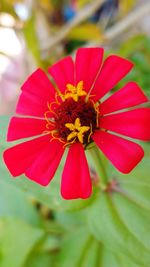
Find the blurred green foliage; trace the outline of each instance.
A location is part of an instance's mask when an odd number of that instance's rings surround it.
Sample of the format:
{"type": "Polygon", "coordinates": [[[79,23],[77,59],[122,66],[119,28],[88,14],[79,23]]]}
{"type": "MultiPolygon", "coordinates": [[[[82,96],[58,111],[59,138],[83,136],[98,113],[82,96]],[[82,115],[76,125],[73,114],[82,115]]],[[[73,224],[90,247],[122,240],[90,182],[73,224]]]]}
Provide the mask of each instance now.
{"type": "Polygon", "coordinates": [[[132,71],[123,81],[120,85],[124,85],[122,84],[126,82],[132,80],[137,82],[149,97],[150,97],[150,82],[149,78],[150,74],[150,38],[144,35],[138,35],[133,37],[126,42],[124,42],[121,46],[119,50],[119,53],[123,56],[128,58],[133,62],[135,66],[132,71]]]}

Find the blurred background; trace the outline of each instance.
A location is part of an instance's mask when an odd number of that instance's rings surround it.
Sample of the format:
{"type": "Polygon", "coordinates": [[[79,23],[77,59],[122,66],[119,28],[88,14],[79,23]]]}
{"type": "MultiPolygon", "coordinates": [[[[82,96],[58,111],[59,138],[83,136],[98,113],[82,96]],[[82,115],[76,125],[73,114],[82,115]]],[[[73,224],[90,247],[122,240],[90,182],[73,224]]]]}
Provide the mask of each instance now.
{"type": "Polygon", "coordinates": [[[31,0],[20,1],[10,0],[1,0],[0,5],[0,114],[7,114],[13,112],[16,100],[20,90],[20,86],[23,80],[34,70],[39,66],[46,70],[48,66],[52,64],[67,54],[73,54],[76,49],[80,46],[101,45],[110,51],[119,53],[132,59],[136,64],[136,71],[132,74],[144,89],[148,91],[149,83],[149,53],[150,19],[149,12],[137,11],[138,7],[150,2],[149,1],[121,0],[94,1],[86,0],[72,0],[68,1],[50,0],[37,1],[31,0]],[[137,14],[137,18],[133,18],[133,22],[128,21],[129,13],[136,10],[137,14]],[[117,28],[118,22],[124,20],[124,25],[121,24],[122,29],[117,28]],[[115,25],[118,32],[115,31],[115,25]],[[112,28],[112,34],[110,31],[112,28]]]}
{"type": "MultiPolygon", "coordinates": [[[[83,46],[103,46],[106,50],[106,54],[115,53],[132,60],[135,64],[134,70],[124,79],[123,84],[129,80],[134,80],[142,87],[146,94],[150,96],[150,0],[144,0],[58,0],[0,0],[0,125],[0,148],[2,150],[9,145],[5,143],[5,137],[10,116],[14,114],[16,102],[20,92],[20,86],[32,71],[39,67],[47,71],[47,67],[68,54],[74,55],[77,48],[83,46]]],[[[58,182],[49,188],[43,189],[21,178],[14,182],[5,168],[4,164],[0,161],[0,267],[96,267],[150,267],[130,252],[125,253],[126,249],[121,249],[116,253],[120,245],[114,250],[107,242],[108,237],[96,238],[98,230],[89,230],[88,225],[94,224],[88,220],[90,216],[96,216],[90,208],[96,196],[86,201],[75,201],[66,202],[57,197],[59,190],[58,182]]],[[[139,175],[148,179],[149,167],[148,159],[143,165],[144,173],[137,169],[133,174],[134,184],[139,175]]],[[[149,206],[149,187],[142,186],[142,195],[137,202],[149,206]]],[[[92,178],[96,185],[97,177],[94,170],[92,178]]],[[[138,194],[134,188],[132,192],[136,200],[138,194]]],[[[146,147],[147,154],[149,158],[149,148],[146,147]]],[[[60,169],[56,176],[60,177],[60,169]]],[[[102,218],[95,219],[100,222],[102,218]]],[[[131,217],[128,212],[128,219],[131,217]]],[[[131,178],[127,176],[127,181],[131,178]]],[[[99,206],[98,213],[101,209],[99,206]]],[[[134,253],[138,256],[138,252],[134,253]]]]}

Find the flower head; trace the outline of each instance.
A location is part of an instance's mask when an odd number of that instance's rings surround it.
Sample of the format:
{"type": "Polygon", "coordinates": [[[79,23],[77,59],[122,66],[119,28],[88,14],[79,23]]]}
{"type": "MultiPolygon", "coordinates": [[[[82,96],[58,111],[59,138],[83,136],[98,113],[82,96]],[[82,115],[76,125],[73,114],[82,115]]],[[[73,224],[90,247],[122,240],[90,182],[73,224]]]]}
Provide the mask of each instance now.
{"type": "Polygon", "coordinates": [[[87,148],[90,143],[95,143],[118,170],[124,173],[129,173],[139,162],[142,158],[144,154],[143,150],[139,144],[135,143],[120,135],[141,140],[150,140],[150,128],[149,124],[150,116],[150,108],[135,107],[149,100],[144,94],[138,85],[134,82],[130,82],[110,96],[103,100],[104,96],[132,69],[133,65],[130,61],[115,55],[110,55],[102,64],[103,56],[103,48],[80,48],[77,52],[75,62],[68,56],[49,68],[49,72],[55,82],[56,86],[53,85],[44,72],[40,69],[36,70],[27,80],[22,87],[22,92],[18,102],[16,112],[27,117],[13,117],[10,122],[7,138],[10,141],[36,136],[35,138],[14,146],[8,149],[4,153],[4,160],[9,170],[13,176],[18,176],[24,173],[29,179],[33,180],[42,185],[47,185],[53,177],[66,149],[68,152],[62,175],[61,186],[61,194],[65,199],[82,198],[88,198],[92,192],[92,187],[89,170],[84,150],[87,148]]]}

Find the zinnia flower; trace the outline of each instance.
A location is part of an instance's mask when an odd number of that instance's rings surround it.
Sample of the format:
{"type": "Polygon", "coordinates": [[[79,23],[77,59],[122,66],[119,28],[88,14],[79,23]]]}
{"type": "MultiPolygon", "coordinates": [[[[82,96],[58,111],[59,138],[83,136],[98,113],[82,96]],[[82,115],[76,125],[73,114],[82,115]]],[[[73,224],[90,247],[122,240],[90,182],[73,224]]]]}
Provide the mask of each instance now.
{"type": "Polygon", "coordinates": [[[118,170],[124,173],[129,173],[139,162],[143,158],[144,152],[140,145],[120,136],[121,135],[141,140],[150,140],[150,109],[136,106],[149,100],[135,82],[129,82],[122,88],[103,101],[103,97],[132,69],[133,65],[130,61],[115,55],[111,55],[102,64],[103,56],[103,48],[80,48],[76,53],[75,63],[69,55],[49,68],[49,72],[56,84],[52,83],[41,69],[36,70],[27,80],[22,87],[22,92],[18,102],[16,112],[23,116],[17,117],[15,116],[11,119],[8,131],[7,140],[11,141],[34,136],[38,137],[16,145],[8,149],[4,152],[4,160],[9,170],[13,176],[18,176],[24,173],[28,178],[44,186],[48,185],[55,173],[66,148],[68,153],[62,175],[61,186],[61,194],[66,199],[83,198],[87,198],[91,195],[92,187],[89,170],[84,150],[94,141],[98,147],[118,170]]]}

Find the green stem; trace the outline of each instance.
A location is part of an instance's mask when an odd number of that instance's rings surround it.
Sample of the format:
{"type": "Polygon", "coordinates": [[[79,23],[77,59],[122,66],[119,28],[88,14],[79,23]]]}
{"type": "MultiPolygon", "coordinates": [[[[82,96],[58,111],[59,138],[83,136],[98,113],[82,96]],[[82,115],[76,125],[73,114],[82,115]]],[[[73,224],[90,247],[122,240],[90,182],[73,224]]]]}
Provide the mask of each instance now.
{"type": "Polygon", "coordinates": [[[98,172],[100,175],[100,176],[102,179],[103,184],[105,185],[107,184],[109,179],[108,178],[107,174],[106,169],[103,162],[99,149],[96,146],[91,149],[89,151],[92,157],[92,159],[98,172]]]}

